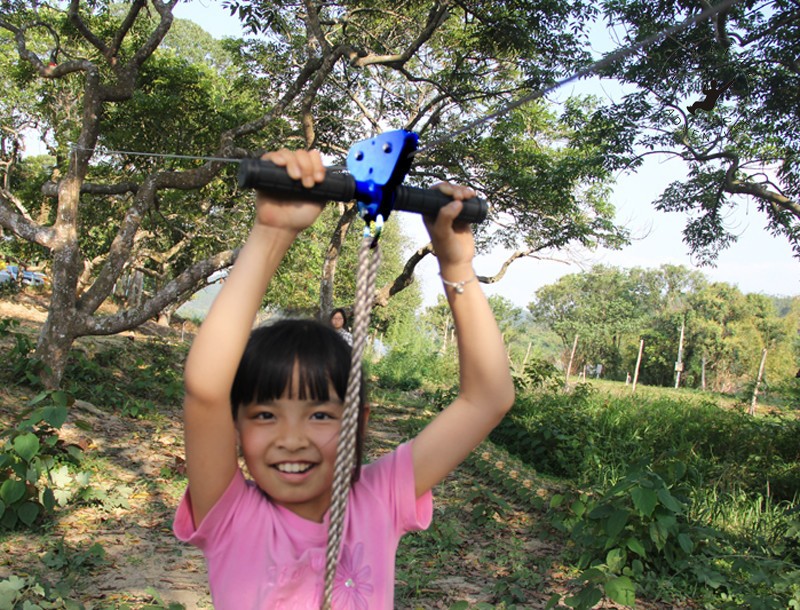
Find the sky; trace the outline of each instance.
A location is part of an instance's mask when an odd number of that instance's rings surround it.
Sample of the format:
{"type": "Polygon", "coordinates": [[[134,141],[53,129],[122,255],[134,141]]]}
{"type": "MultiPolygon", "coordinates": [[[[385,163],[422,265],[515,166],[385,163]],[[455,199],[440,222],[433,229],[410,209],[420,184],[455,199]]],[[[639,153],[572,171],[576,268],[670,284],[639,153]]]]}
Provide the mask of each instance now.
{"type": "MultiPolygon", "coordinates": [[[[598,264],[627,268],[635,267],[654,268],[667,263],[699,270],[710,280],[737,285],[743,292],[787,296],[800,294],[800,261],[793,258],[790,246],[784,238],[774,237],[765,230],[766,218],[757,210],[754,202],[745,200],[729,215],[728,223],[739,240],[720,255],[715,267],[697,267],[681,238],[686,216],[681,214],[659,212],[651,205],[669,183],[685,176],[687,165],[650,155],[636,172],[618,175],[611,199],[616,209],[616,222],[627,227],[633,237],[632,244],[619,251],[571,252],[557,253],[558,261],[522,259],[513,262],[501,282],[483,287],[487,295],[499,294],[523,309],[535,299],[536,289],[557,281],[564,274],[578,273],[598,264]]],[[[193,20],[215,37],[240,35],[239,23],[213,0],[193,0],[176,6],[175,17],[193,20]]],[[[416,275],[421,284],[425,306],[435,303],[438,295],[443,294],[435,259],[427,257],[418,265],[416,275]]],[[[611,84],[595,80],[572,84],[558,92],[562,99],[569,95],[590,93],[611,98],[622,93],[611,84]]],[[[397,214],[416,249],[427,241],[421,218],[413,214],[397,214]]],[[[495,252],[490,255],[476,257],[474,264],[477,275],[493,276],[509,253],[495,252]]],[[[606,31],[594,32],[592,43],[595,52],[611,48],[614,44],[606,31]]]]}

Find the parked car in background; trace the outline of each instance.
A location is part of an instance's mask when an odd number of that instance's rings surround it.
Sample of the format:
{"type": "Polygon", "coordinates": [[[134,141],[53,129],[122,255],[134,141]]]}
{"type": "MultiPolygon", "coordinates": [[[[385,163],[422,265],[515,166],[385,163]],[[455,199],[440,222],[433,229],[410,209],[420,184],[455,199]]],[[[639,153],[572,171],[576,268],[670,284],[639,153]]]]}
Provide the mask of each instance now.
{"type": "Polygon", "coordinates": [[[0,270],[0,284],[11,282],[21,282],[22,285],[29,286],[43,286],[47,280],[47,276],[42,273],[34,271],[22,270],[20,278],[20,271],[18,265],[7,265],[0,270]]]}

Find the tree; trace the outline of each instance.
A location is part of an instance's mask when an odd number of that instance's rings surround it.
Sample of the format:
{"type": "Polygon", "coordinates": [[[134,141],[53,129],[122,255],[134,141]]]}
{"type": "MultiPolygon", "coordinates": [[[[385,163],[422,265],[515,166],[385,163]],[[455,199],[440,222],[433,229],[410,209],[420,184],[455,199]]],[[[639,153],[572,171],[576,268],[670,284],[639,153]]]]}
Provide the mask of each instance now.
{"type": "Polygon", "coordinates": [[[592,268],[589,272],[564,276],[555,283],[541,288],[536,293],[536,301],[528,305],[535,319],[547,325],[561,338],[565,356],[570,352],[576,333],[580,337],[579,344],[578,360],[590,364],[602,363],[606,373],[615,376],[620,374],[622,366],[622,350],[625,340],[636,334],[641,325],[641,319],[649,312],[641,305],[648,295],[634,286],[630,274],[625,271],[599,265],[592,268]]]}
{"type": "MultiPolygon", "coordinates": [[[[3,103],[3,124],[14,124],[3,152],[8,178],[0,194],[0,227],[50,253],[52,285],[50,309],[36,348],[49,386],[59,384],[70,345],[79,336],[115,333],[136,326],[185,299],[217,271],[232,264],[250,217],[249,194],[237,191],[231,165],[215,160],[157,156],[175,155],[241,158],[278,145],[314,146],[340,160],[352,142],[390,126],[414,129],[435,145],[418,158],[412,181],[453,178],[475,185],[496,204],[493,223],[478,228],[484,250],[499,242],[519,248],[513,258],[536,255],[574,243],[620,245],[626,236],[612,225],[613,211],[606,200],[608,142],[592,143],[587,134],[598,125],[590,101],[572,100],[558,113],[539,102],[455,139],[445,134],[527,90],[552,81],[585,59],[583,26],[595,9],[579,0],[513,3],[437,0],[406,2],[225,2],[257,35],[218,43],[198,36],[203,53],[190,45],[197,28],[174,26],[172,10],[177,0],[137,0],[125,5],[73,0],[63,5],[0,3],[0,44],[15,57],[3,103]],[[110,315],[97,314],[119,281],[132,272],[146,276],[144,298],[110,315]],[[34,122],[49,150],[51,163],[34,166],[17,145],[23,125],[34,122]],[[47,214],[33,215],[42,203],[21,180],[26,169],[39,177],[47,214]],[[105,150],[155,152],[144,156],[105,150]]],[[[339,264],[356,213],[351,205],[344,205],[290,253],[287,263],[307,270],[300,278],[287,272],[277,279],[307,295],[317,294],[322,312],[333,304],[339,264]]],[[[375,301],[382,305],[412,283],[414,265],[431,251],[429,245],[418,249],[380,289],[375,301]]],[[[603,127],[613,135],[613,123],[603,127]]]]}
{"type": "MultiPolygon", "coordinates": [[[[725,220],[731,208],[752,203],[766,218],[769,232],[787,239],[800,258],[800,64],[796,52],[800,39],[800,13],[795,0],[772,0],[764,3],[751,0],[741,0],[709,21],[701,22],[611,66],[603,75],[637,87],[618,104],[598,109],[598,120],[625,121],[631,150],[644,153],[631,160],[629,167],[636,168],[644,155],[656,154],[681,158],[688,168],[687,178],[672,183],[654,202],[658,210],[677,212],[687,215],[683,239],[700,262],[712,264],[720,251],[737,239],[725,220]]],[[[652,2],[640,0],[609,0],[603,3],[607,24],[619,33],[622,46],[639,41],[713,5],[706,0],[679,2],[652,2]]]]}

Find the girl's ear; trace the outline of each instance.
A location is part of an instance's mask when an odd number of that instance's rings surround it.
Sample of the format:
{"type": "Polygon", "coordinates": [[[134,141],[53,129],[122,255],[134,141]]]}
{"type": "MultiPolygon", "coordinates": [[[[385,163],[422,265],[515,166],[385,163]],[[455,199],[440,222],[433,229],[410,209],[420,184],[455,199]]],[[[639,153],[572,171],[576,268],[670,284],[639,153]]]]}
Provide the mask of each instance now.
{"type": "Polygon", "coordinates": [[[365,433],[368,427],[368,426],[371,409],[371,405],[369,403],[365,403],[362,409],[363,427],[365,433]]]}

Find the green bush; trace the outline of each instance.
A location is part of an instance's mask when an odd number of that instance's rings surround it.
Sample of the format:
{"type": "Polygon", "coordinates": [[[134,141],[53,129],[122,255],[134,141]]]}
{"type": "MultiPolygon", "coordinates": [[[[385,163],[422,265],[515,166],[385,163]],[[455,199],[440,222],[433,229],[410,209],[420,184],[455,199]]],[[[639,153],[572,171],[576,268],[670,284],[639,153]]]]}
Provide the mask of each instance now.
{"type": "Polygon", "coordinates": [[[638,462],[657,464],[662,460],[677,457],[687,464],[700,481],[711,482],[723,489],[741,488],[758,493],[769,485],[776,500],[791,500],[800,487],[800,421],[779,417],[753,417],[737,411],[721,409],[713,403],[688,404],[672,399],[614,398],[594,393],[586,383],[586,388],[578,386],[571,395],[558,392],[533,392],[520,394],[510,414],[492,433],[491,438],[541,472],[587,484],[600,484],[617,478],[638,462]]]}
{"type": "Polygon", "coordinates": [[[53,477],[57,466],[68,463],[77,464],[81,460],[82,452],[78,447],[65,445],[59,438],[58,431],[66,420],[68,406],[72,400],[69,394],[59,391],[43,392],[33,399],[14,425],[0,435],[0,529],[10,530],[20,527],[32,527],[46,515],[52,512],[57,503],[66,501],[64,489],[53,477]]]}

